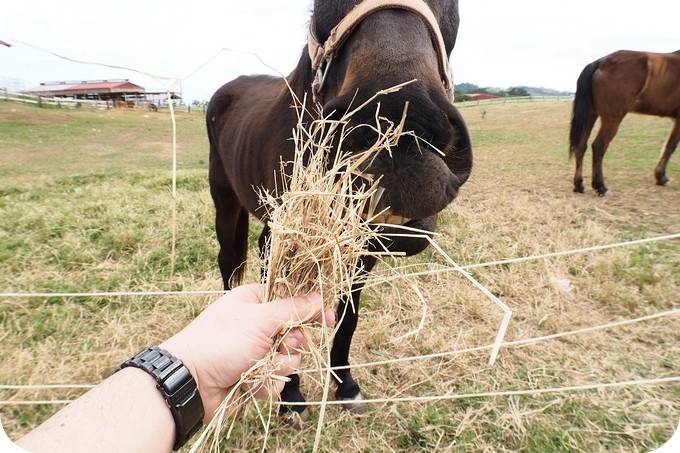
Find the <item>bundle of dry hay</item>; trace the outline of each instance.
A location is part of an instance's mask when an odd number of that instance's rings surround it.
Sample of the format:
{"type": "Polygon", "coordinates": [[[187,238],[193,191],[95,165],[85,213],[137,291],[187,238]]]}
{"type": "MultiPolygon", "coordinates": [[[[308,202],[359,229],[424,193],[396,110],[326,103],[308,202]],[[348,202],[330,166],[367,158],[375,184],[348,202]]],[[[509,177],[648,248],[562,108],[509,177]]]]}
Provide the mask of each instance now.
{"type": "MultiPolygon", "coordinates": [[[[359,169],[377,153],[395,146],[402,135],[406,110],[399,124],[394,124],[379,116],[378,108],[375,125],[364,124],[350,128],[348,123],[353,114],[378,97],[399,90],[404,84],[378,93],[364,104],[344,114],[340,120],[320,119],[305,125],[304,102],[298,103],[298,123],[293,135],[296,151],[293,163],[281,162],[282,172],[284,167],[292,164],[292,173],[284,179],[280,197],[264,191],[260,194],[261,203],[266,210],[271,236],[264,258],[265,302],[316,291],[320,293],[325,305],[334,306],[339,297],[350,297],[352,285],[359,279],[358,259],[367,254],[367,242],[381,243],[379,234],[368,224],[383,213],[374,212],[380,191],[377,186],[379,181],[371,179],[370,175],[362,175],[359,169]],[[372,147],[364,152],[352,154],[343,151],[343,139],[357,127],[369,127],[377,133],[378,139],[372,147]],[[334,143],[340,151],[334,153],[331,149],[334,143]]],[[[254,400],[251,388],[270,388],[274,379],[280,379],[273,359],[286,332],[275,341],[269,355],[256,363],[242,378],[218,409],[214,418],[195,443],[191,451],[207,450],[219,451],[219,441],[232,432],[238,411],[254,400]]],[[[326,400],[332,375],[329,356],[333,332],[326,326],[315,326],[309,321],[289,326],[288,330],[300,327],[308,339],[308,367],[319,370],[318,380],[326,400]]],[[[269,404],[266,411],[257,405],[258,414],[265,427],[269,426],[274,405],[269,404]]],[[[317,444],[319,439],[325,405],[321,405],[317,444]]],[[[373,255],[387,255],[387,249],[373,255]]]]}

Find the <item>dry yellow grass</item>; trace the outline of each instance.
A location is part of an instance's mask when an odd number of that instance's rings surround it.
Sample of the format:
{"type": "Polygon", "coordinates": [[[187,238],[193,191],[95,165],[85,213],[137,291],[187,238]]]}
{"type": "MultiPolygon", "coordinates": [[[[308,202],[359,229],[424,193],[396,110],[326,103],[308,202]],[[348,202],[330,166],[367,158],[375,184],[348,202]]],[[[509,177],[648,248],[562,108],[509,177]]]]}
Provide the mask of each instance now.
{"type": "MultiPolygon", "coordinates": [[[[680,321],[677,314],[639,323],[503,349],[495,366],[488,366],[489,350],[432,358],[420,356],[492,344],[502,315],[492,302],[454,271],[417,278],[422,300],[406,282],[396,281],[367,289],[362,296],[361,318],[351,352],[352,365],[381,362],[352,371],[366,397],[384,400],[371,404],[368,416],[355,418],[330,405],[323,418],[320,451],[652,451],[669,439],[680,419],[680,391],[677,383],[527,395],[474,397],[475,393],[529,389],[543,389],[678,376],[680,372],[680,321]],[[396,402],[402,397],[433,397],[434,401],[396,402]],[[465,399],[436,401],[437,396],[468,395],[465,399]],[[419,327],[425,311],[424,325],[416,335],[403,336],[419,327]]],[[[471,130],[476,159],[472,177],[457,200],[439,219],[437,243],[462,266],[675,233],[680,223],[680,168],[674,159],[668,169],[673,185],[667,188],[654,186],[652,169],[670,125],[666,120],[629,115],[605,159],[605,176],[615,196],[601,200],[591,192],[581,195],[571,193],[572,162],[567,161],[568,103],[531,103],[464,108],[463,114],[471,130]]],[[[164,275],[159,256],[167,256],[164,200],[168,186],[116,174],[113,179],[91,180],[83,198],[69,202],[74,187],[86,187],[82,181],[32,184],[30,191],[11,191],[12,182],[3,183],[2,218],[26,218],[21,230],[33,235],[0,264],[1,288],[46,290],[50,281],[57,288],[117,289],[162,288],[164,275]],[[96,228],[119,237],[102,257],[87,245],[96,228]],[[84,232],[78,246],[99,258],[88,263],[85,256],[65,253],[76,231],[84,232]],[[131,235],[101,225],[129,223],[129,231],[145,231],[132,245],[131,235]],[[135,187],[143,184],[147,191],[137,195],[135,187]],[[112,203],[94,203],[109,197],[112,203]],[[42,216],[29,214],[37,207],[42,216]],[[80,219],[70,228],[70,218],[80,219]]],[[[472,268],[473,275],[515,311],[506,340],[522,340],[680,309],[680,244],[676,240],[540,260],[472,268]],[[570,293],[553,285],[551,276],[570,280],[570,293]]],[[[1,299],[0,304],[0,384],[96,383],[124,358],[178,329],[209,301],[211,296],[169,296],[159,297],[1,299]],[[151,313],[154,324],[140,324],[151,313]]],[[[209,196],[200,169],[180,182],[179,256],[188,261],[175,276],[179,289],[219,289],[209,196]]],[[[265,430],[250,407],[222,449],[230,451],[311,451],[321,418],[317,409],[300,432],[276,423],[265,430]]],[[[14,439],[59,408],[54,405],[9,405],[0,407],[3,426],[14,439]]],[[[81,390],[0,391],[0,399],[16,401],[75,397],[81,390]]],[[[447,264],[432,250],[394,263],[428,268],[447,264]]],[[[311,402],[323,400],[323,390],[305,374],[302,389],[311,402]]],[[[21,235],[5,219],[2,243],[8,247],[21,235]]],[[[260,280],[256,259],[250,266],[246,279],[252,282],[260,280]]],[[[383,265],[375,272],[392,275],[383,265]]]]}

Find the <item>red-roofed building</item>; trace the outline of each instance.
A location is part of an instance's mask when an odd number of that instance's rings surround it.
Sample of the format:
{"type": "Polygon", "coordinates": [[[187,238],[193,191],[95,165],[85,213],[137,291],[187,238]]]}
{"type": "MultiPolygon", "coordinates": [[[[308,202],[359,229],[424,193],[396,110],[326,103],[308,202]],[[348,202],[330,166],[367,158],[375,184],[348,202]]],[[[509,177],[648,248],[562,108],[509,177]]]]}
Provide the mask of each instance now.
{"type": "Polygon", "coordinates": [[[27,90],[28,92],[42,96],[59,97],[65,97],[77,99],[115,100],[125,101],[129,99],[144,98],[144,88],[133,83],[126,79],[118,79],[116,80],[104,80],[73,82],[49,82],[41,83],[40,86],[27,90]]]}
{"type": "Polygon", "coordinates": [[[43,82],[38,86],[22,92],[46,98],[58,98],[74,100],[85,100],[106,101],[107,105],[112,104],[113,107],[148,107],[152,109],[166,105],[170,102],[181,101],[181,96],[171,91],[169,99],[167,92],[160,91],[146,92],[144,88],[131,82],[127,79],[113,79],[109,80],[79,81],[71,82],[67,81],[59,82],[43,82]]]}
{"type": "Polygon", "coordinates": [[[502,97],[502,96],[495,95],[486,93],[467,93],[468,96],[474,101],[485,100],[494,99],[498,99],[502,97]]]}

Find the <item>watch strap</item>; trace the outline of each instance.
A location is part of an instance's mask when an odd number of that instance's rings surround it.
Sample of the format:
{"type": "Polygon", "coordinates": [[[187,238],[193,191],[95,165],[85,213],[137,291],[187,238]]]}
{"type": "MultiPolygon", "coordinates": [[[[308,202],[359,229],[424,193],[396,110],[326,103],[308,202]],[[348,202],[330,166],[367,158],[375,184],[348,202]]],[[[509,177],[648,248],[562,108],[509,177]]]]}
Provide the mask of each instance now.
{"type": "Polygon", "coordinates": [[[186,366],[177,358],[167,351],[156,346],[146,348],[119,366],[116,372],[127,367],[134,367],[145,371],[155,378],[157,384],[156,387],[160,390],[172,414],[176,427],[176,441],[172,450],[178,450],[199,430],[203,423],[204,409],[200,395],[197,388],[196,382],[186,366]]]}

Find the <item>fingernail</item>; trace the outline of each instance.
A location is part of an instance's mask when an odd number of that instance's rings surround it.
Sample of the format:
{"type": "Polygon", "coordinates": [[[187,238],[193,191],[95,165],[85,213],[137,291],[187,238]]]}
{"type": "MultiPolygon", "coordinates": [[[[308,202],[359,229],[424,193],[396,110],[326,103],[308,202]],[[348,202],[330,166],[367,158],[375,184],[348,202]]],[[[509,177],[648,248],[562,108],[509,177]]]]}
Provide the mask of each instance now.
{"type": "Polygon", "coordinates": [[[284,337],[284,344],[287,350],[287,351],[296,352],[301,348],[301,341],[293,335],[289,333],[289,334],[284,337]]]}

